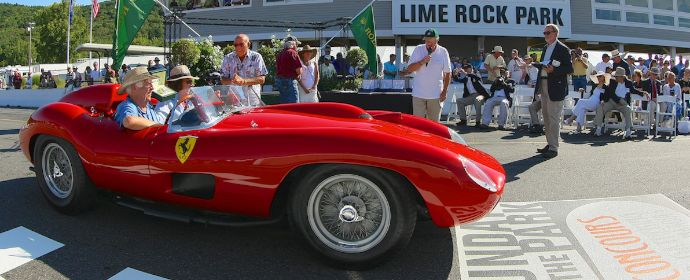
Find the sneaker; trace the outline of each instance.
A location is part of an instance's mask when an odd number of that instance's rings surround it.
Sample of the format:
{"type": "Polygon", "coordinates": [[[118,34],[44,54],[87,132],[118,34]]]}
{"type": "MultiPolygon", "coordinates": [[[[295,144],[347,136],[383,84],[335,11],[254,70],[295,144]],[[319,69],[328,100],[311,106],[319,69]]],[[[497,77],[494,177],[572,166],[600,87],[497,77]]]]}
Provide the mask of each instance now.
{"type": "Polygon", "coordinates": [[[537,153],[543,154],[549,151],[549,145],[546,145],[545,147],[541,149],[537,149],[537,153]]]}
{"type": "Polygon", "coordinates": [[[625,139],[631,139],[632,137],[631,133],[631,129],[629,128],[627,129],[626,130],[624,136],[625,139]]]}
{"type": "Polygon", "coordinates": [[[602,136],[603,131],[603,127],[597,127],[595,131],[595,136],[602,136]]]}

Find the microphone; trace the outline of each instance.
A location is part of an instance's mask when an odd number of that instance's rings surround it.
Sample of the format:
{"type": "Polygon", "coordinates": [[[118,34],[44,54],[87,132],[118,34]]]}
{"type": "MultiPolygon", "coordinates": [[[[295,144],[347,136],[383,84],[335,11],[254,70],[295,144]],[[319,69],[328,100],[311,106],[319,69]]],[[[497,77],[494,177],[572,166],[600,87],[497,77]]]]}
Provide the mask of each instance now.
{"type": "MultiPolygon", "coordinates": [[[[433,53],[433,49],[431,47],[427,47],[428,55],[431,55],[433,53]]],[[[428,62],[427,62],[425,66],[428,66],[428,62]]]]}

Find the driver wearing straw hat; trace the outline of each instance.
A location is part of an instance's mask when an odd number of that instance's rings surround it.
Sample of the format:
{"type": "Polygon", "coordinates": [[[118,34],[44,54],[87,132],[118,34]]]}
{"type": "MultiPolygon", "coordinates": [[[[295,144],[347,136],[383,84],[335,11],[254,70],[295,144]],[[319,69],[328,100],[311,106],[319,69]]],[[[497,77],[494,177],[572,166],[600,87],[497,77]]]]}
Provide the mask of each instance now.
{"type": "Polygon", "coordinates": [[[127,99],[118,105],[114,119],[120,126],[132,130],[139,130],[162,124],[164,120],[162,116],[156,113],[153,106],[150,102],[153,89],[153,85],[152,81],[157,77],[150,75],[146,67],[137,67],[126,74],[124,81],[117,94],[129,93],[127,99]]]}

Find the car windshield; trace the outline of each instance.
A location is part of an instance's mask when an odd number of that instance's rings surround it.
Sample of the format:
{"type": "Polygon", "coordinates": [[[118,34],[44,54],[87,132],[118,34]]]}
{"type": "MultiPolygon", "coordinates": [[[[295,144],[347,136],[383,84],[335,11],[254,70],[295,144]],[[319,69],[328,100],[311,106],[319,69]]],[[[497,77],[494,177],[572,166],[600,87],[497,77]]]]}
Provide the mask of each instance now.
{"type": "Polygon", "coordinates": [[[194,130],[207,128],[213,126],[225,118],[233,114],[240,113],[244,110],[263,106],[259,93],[254,92],[251,87],[233,86],[205,86],[201,87],[192,87],[189,99],[176,102],[175,110],[171,110],[171,114],[167,123],[169,132],[176,132],[194,130]]]}

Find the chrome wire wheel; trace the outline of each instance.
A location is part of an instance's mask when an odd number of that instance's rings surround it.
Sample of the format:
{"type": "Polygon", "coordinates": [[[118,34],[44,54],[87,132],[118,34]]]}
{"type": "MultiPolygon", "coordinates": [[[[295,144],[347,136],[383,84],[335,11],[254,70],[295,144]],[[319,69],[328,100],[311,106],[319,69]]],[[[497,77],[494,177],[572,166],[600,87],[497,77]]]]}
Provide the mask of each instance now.
{"type": "Polygon", "coordinates": [[[55,197],[62,199],[68,198],[72,192],[74,184],[73,171],[71,162],[67,154],[63,148],[56,143],[50,143],[44,147],[41,161],[43,168],[43,177],[48,188],[55,197]]]}
{"type": "Polygon", "coordinates": [[[307,207],[309,224],[311,229],[321,242],[330,248],[343,253],[359,253],[368,251],[380,243],[386,236],[389,230],[391,221],[391,209],[388,201],[382,190],[373,182],[361,176],[350,174],[339,174],[327,178],[320,183],[310,195],[307,207]]]}

